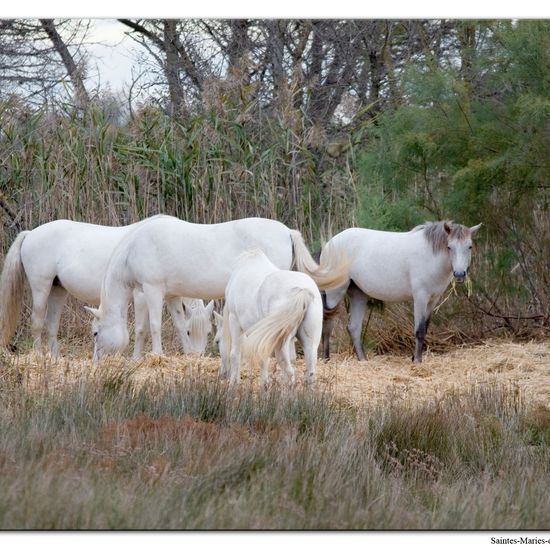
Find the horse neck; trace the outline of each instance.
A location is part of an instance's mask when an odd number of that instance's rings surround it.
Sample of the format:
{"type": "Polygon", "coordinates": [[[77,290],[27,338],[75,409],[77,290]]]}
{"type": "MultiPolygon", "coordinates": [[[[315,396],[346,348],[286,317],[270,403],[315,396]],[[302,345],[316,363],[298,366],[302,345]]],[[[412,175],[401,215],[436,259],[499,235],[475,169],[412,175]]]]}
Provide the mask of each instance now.
{"type": "Polygon", "coordinates": [[[431,255],[433,259],[431,263],[433,266],[434,272],[442,279],[452,279],[452,265],[451,260],[449,256],[446,251],[439,251],[435,252],[433,251],[430,243],[427,243],[431,255]]]}
{"type": "Polygon", "coordinates": [[[425,259],[425,265],[423,265],[421,269],[430,271],[435,278],[442,280],[452,276],[452,266],[449,255],[447,254],[446,250],[434,251],[432,245],[425,237],[422,230],[410,234],[418,242],[410,250],[418,250],[417,245],[422,251],[423,249],[422,255],[425,259]]]}

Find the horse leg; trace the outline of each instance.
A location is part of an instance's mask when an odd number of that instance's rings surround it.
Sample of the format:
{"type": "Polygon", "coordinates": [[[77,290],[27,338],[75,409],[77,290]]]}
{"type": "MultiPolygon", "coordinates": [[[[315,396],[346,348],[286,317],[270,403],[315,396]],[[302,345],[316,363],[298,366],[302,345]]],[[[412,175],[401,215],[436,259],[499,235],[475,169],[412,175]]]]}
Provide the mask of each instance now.
{"type": "Polygon", "coordinates": [[[328,361],[330,357],[330,339],[335,323],[335,318],[332,316],[328,316],[324,319],[322,332],[323,352],[323,359],[328,361]]]}
{"type": "Polygon", "coordinates": [[[48,299],[46,317],[46,333],[50,352],[53,357],[58,357],[59,353],[57,337],[62,310],[66,302],[68,295],[67,291],[62,286],[52,286],[51,292],[48,299]]]}
{"type": "Polygon", "coordinates": [[[135,339],[133,355],[134,360],[140,359],[143,355],[143,350],[147,331],[150,323],[149,319],[149,315],[146,298],[143,292],[136,289],[133,294],[134,300],[135,324],[135,339]]]}
{"type": "Polygon", "coordinates": [[[51,280],[47,284],[40,287],[31,286],[32,298],[33,302],[31,320],[31,330],[33,338],[33,346],[36,351],[41,351],[42,347],[42,335],[47,309],[48,300],[51,289],[51,280]]]}
{"type": "Polygon", "coordinates": [[[227,306],[223,308],[222,322],[218,316],[217,319],[217,333],[216,337],[219,338],[220,365],[219,374],[219,379],[228,379],[231,370],[230,365],[231,338],[229,329],[228,312],[227,306]],[[219,331],[222,333],[218,335],[219,331]],[[220,328],[220,322],[222,323],[220,328]]]}
{"type": "Polygon", "coordinates": [[[229,378],[231,383],[236,383],[240,382],[240,370],[241,352],[240,348],[241,338],[241,329],[237,319],[233,313],[229,313],[228,318],[231,343],[230,354],[229,361],[230,359],[229,378]]]}
{"type": "Polygon", "coordinates": [[[335,321],[334,316],[336,312],[335,310],[344,297],[351,281],[341,287],[322,292],[323,308],[323,327],[322,331],[323,351],[323,356],[324,360],[328,360],[330,357],[330,338],[334,327],[335,321]]]}
{"type": "Polygon", "coordinates": [[[315,345],[314,338],[308,335],[307,332],[300,329],[299,333],[299,337],[302,344],[306,369],[305,374],[305,380],[306,384],[311,384],[315,383],[317,358],[317,351],[319,344],[319,339],[315,345]]]}
{"type": "Polygon", "coordinates": [[[292,386],[295,381],[295,370],[290,360],[290,344],[294,337],[293,335],[292,337],[287,339],[279,349],[275,353],[277,361],[282,370],[284,377],[285,384],[292,386]]]}
{"type": "Polygon", "coordinates": [[[416,340],[415,351],[413,359],[414,363],[421,363],[425,338],[431,315],[431,311],[428,307],[429,302],[427,297],[423,295],[415,296],[414,301],[415,336],[416,340]]]}
{"type": "Polygon", "coordinates": [[[315,382],[317,359],[317,353],[322,334],[323,327],[322,318],[319,310],[316,310],[310,306],[302,322],[299,327],[297,334],[302,346],[304,355],[304,360],[306,369],[305,374],[305,380],[307,384],[311,384],[315,382]]]}
{"type": "Polygon", "coordinates": [[[149,320],[152,342],[152,352],[158,355],[162,355],[161,331],[162,323],[162,312],[164,297],[161,289],[155,285],[143,284],[143,290],[145,295],[149,316],[149,320]]]}
{"type": "MultiPolygon", "coordinates": [[[[427,335],[433,311],[436,305],[440,298],[438,295],[437,297],[430,299],[427,304],[426,309],[424,327],[424,332],[422,346],[420,352],[420,356],[417,362],[421,362],[422,355],[425,345],[425,339],[427,335]]],[[[417,351],[415,348],[415,356],[412,360],[416,360],[417,351]]]]}
{"type": "Polygon", "coordinates": [[[367,356],[363,348],[361,337],[363,320],[367,309],[367,295],[360,290],[357,286],[353,285],[348,288],[348,293],[350,301],[350,317],[348,325],[348,331],[351,337],[358,359],[361,361],[367,360],[367,356]]]}

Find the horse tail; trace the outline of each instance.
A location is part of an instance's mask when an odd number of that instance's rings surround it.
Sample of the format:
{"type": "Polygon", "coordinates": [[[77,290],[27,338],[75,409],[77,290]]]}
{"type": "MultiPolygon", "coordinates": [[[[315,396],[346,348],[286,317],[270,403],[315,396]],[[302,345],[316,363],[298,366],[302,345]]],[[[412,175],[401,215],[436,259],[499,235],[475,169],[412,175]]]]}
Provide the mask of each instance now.
{"type": "Polygon", "coordinates": [[[306,246],[300,232],[295,230],[291,230],[290,234],[293,245],[296,266],[298,270],[310,276],[321,290],[325,290],[339,287],[346,283],[349,278],[350,261],[346,254],[342,252],[336,252],[332,244],[328,243],[324,246],[321,252],[319,265],[316,263],[306,246]]]}
{"type": "Polygon", "coordinates": [[[299,326],[303,320],[309,305],[314,299],[314,294],[308,289],[294,288],[289,294],[283,306],[261,320],[248,329],[243,336],[242,349],[243,358],[248,360],[251,365],[255,365],[263,359],[269,358],[299,326]]]}
{"type": "Polygon", "coordinates": [[[25,273],[21,259],[21,250],[22,244],[25,238],[30,231],[22,231],[18,235],[8,251],[0,277],[0,346],[7,346],[15,332],[19,318],[19,313],[23,296],[25,279],[25,273]]]}

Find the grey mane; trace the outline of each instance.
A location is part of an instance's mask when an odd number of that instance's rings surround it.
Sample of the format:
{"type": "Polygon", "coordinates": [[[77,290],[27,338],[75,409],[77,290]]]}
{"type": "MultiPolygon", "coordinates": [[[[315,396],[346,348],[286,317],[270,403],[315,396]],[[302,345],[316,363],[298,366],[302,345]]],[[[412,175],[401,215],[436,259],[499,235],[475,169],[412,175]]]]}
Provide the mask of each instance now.
{"type": "Polygon", "coordinates": [[[468,235],[468,228],[463,225],[454,223],[448,220],[442,220],[444,221],[432,222],[426,222],[413,228],[410,232],[424,231],[424,236],[432,246],[434,255],[447,250],[448,240],[451,239],[464,240],[468,235]],[[445,229],[445,224],[450,227],[451,230],[449,234],[445,229]]]}

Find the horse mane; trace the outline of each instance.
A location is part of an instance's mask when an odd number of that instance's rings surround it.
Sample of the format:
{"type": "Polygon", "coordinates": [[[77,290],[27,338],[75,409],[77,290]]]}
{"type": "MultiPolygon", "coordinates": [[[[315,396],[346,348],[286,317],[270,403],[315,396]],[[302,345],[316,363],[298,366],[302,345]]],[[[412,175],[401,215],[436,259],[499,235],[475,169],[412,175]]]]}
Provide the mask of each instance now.
{"type": "Polygon", "coordinates": [[[201,299],[195,299],[183,298],[183,304],[185,308],[194,311],[190,318],[190,324],[189,329],[191,338],[194,338],[207,332],[211,325],[210,317],[201,299]]]}
{"type": "Polygon", "coordinates": [[[437,254],[446,250],[448,245],[448,240],[451,239],[463,240],[467,238],[469,232],[468,228],[463,225],[454,223],[450,220],[443,220],[436,222],[426,222],[413,228],[410,232],[424,231],[424,235],[427,240],[432,246],[433,254],[437,254]],[[445,224],[451,229],[449,233],[445,228],[445,224]]]}
{"type": "Polygon", "coordinates": [[[196,338],[198,336],[206,333],[209,329],[211,325],[210,319],[208,314],[204,311],[197,312],[191,317],[189,330],[192,338],[196,338]]]}

